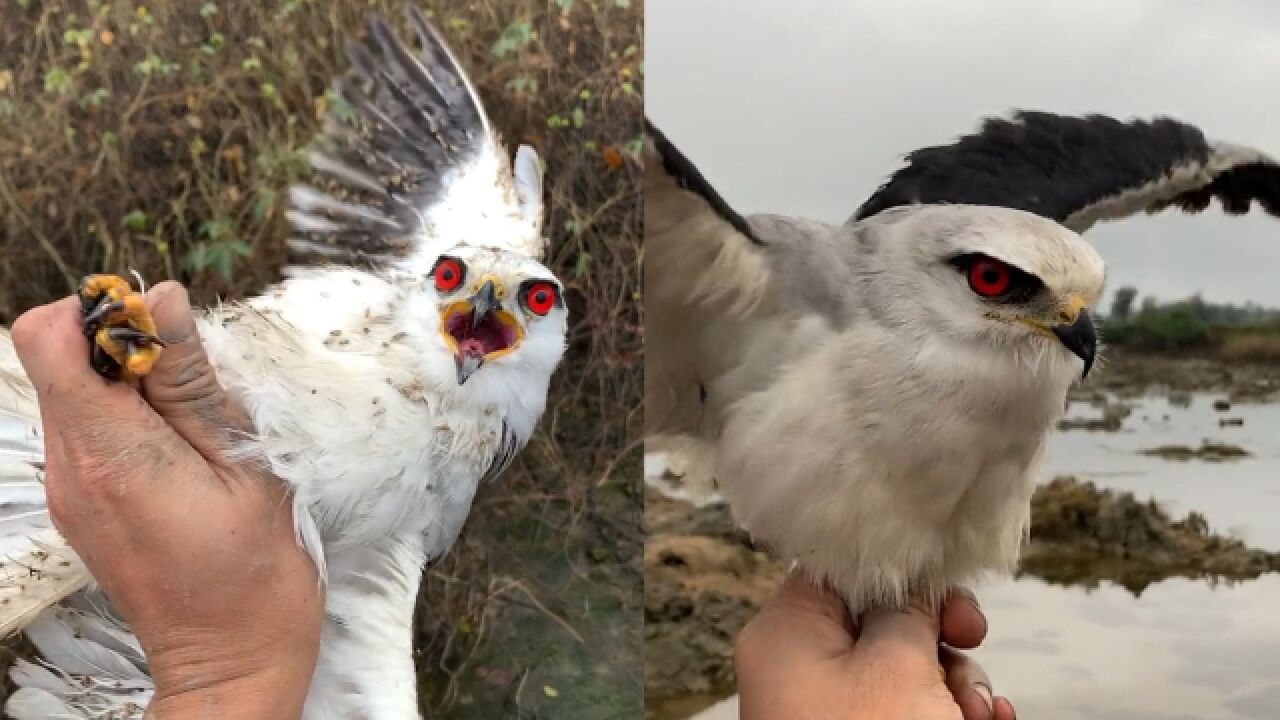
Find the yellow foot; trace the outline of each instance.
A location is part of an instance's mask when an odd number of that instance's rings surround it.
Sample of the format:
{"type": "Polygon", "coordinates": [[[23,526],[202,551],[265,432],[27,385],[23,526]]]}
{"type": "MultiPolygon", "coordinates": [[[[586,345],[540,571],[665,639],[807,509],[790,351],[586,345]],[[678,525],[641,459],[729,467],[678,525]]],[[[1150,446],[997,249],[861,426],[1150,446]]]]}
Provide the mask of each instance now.
{"type": "Polygon", "coordinates": [[[150,372],[159,356],[163,344],[156,335],[156,327],[140,293],[134,292],[128,281],[116,275],[92,275],[83,279],[79,293],[84,319],[85,333],[92,343],[91,366],[104,378],[132,382],[150,372]]]}

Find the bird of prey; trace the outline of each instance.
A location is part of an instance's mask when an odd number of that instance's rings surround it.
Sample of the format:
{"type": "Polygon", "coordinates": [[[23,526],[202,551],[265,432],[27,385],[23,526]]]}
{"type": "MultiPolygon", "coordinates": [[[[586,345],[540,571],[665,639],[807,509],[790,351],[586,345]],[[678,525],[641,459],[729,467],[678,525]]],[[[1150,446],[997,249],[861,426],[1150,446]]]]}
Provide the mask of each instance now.
{"type": "MultiPolygon", "coordinates": [[[[418,717],[411,626],[422,566],[448,551],[462,527],[478,484],[494,481],[528,440],[544,408],[549,381],[565,350],[567,313],[559,280],[539,261],[543,258],[541,168],[532,148],[520,147],[513,167],[471,84],[439,33],[410,4],[408,18],[421,47],[416,53],[374,15],[365,38],[346,47],[355,74],[334,79],[337,97],[310,160],[317,185],[291,188],[292,250],[321,263],[292,267],[284,281],[251,300],[212,308],[199,317],[199,332],[220,380],[251,416],[256,430],[236,451],[264,459],[291,490],[297,535],[325,581],[326,622],[303,717],[396,720],[418,717]]],[[[42,441],[35,397],[5,334],[0,340],[0,626],[7,632],[24,629],[40,657],[16,662],[9,676],[17,687],[5,709],[14,718],[139,718],[153,690],[140,647],[74,554],[50,526],[42,489],[42,441]]],[[[137,296],[120,279],[94,277],[81,290],[97,370],[119,377],[142,375],[163,352],[137,296]]]]}
{"type": "Polygon", "coordinates": [[[1079,234],[1095,222],[1173,206],[1197,212],[1216,196],[1228,212],[1245,212],[1255,199],[1269,214],[1280,214],[1280,165],[1254,149],[1208,142],[1198,129],[1167,118],[1146,122],[1025,112],[986,122],[978,132],[949,145],[920,150],[843,226],[774,215],[740,216],[688,160],[652,123],[647,126],[645,186],[646,430],[649,450],[668,451],[692,484],[714,483],[743,527],[782,557],[842,593],[854,614],[874,607],[900,607],[913,596],[935,605],[949,587],[1013,567],[1029,522],[1029,500],[1048,434],[1063,412],[1070,383],[1092,370],[1099,342],[1089,312],[1103,289],[1105,265],[1079,234]]]}

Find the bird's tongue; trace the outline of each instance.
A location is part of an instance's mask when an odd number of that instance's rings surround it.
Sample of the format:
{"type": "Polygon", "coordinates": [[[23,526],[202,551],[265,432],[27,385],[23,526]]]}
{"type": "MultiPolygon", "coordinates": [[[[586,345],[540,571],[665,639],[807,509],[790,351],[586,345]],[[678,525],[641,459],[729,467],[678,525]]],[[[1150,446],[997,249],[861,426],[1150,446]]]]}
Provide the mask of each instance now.
{"type": "Polygon", "coordinates": [[[486,349],[485,342],[480,338],[472,337],[464,339],[458,343],[458,351],[459,355],[468,356],[476,356],[483,357],[486,353],[486,349]]]}

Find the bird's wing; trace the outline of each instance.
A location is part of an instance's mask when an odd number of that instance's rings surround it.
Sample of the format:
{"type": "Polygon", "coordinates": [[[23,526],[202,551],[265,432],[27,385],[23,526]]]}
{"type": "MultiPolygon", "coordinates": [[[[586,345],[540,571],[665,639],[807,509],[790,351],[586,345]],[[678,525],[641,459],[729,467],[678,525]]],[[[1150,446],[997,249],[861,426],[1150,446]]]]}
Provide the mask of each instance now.
{"type": "Polygon", "coordinates": [[[644,202],[645,250],[644,290],[646,311],[645,432],[647,449],[668,453],[696,495],[710,490],[713,450],[726,407],[758,386],[794,345],[801,328],[825,324],[802,322],[807,315],[827,315],[831,308],[822,306],[837,294],[840,258],[834,254],[833,232],[843,229],[774,215],[745,218],[731,208],[691,162],[659,130],[646,120],[644,202]]]}
{"type": "Polygon", "coordinates": [[[861,206],[851,221],[858,221],[895,206],[934,203],[991,205],[1019,209],[1053,219],[1080,233],[1101,220],[1120,219],[1140,212],[1153,213],[1175,206],[1189,212],[1200,212],[1216,197],[1228,214],[1245,214],[1255,200],[1271,215],[1280,215],[1280,164],[1263,153],[1247,147],[1207,140],[1199,128],[1168,118],[1123,122],[1101,115],[1074,117],[1043,112],[1019,111],[1011,119],[988,118],[977,132],[950,144],[919,149],[907,155],[905,164],[861,206]]]}
{"type": "Polygon", "coordinates": [[[295,262],[355,264],[417,272],[442,249],[460,241],[514,251],[539,259],[543,256],[541,167],[535,151],[526,145],[517,150],[514,170],[467,76],[438,31],[410,3],[406,13],[422,48],[418,55],[399,39],[379,16],[372,16],[364,42],[348,42],[347,53],[353,72],[335,79],[323,135],[309,156],[314,184],[291,187],[289,218],[294,233],[289,245],[295,262]]]}
{"type": "Polygon", "coordinates": [[[46,508],[43,481],[44,451],[39,414],[34,392],[16,357],[8,332],[0,329],[0,639],[16,632],[37,618],[42,611],[87,584],[90,575],[77,556],[53,527],[46,508]]]}

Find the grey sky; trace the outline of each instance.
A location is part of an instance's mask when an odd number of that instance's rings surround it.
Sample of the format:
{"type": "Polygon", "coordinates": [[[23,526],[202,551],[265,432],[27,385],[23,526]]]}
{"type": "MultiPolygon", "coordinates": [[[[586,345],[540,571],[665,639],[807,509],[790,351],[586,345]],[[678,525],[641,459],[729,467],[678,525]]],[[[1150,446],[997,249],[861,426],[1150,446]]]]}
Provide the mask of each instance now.
{"type": "MultiPolygon", "coordinates": [[[[946,142],[974,129],[981,117],[1020,107],[1067,113],[1100,112],[1124,118],[1165,114],[1200,126],[1210,137],[1253,146],[1280,156],[1280,3],[1264,0],[1207,3],[1193,0],[1079,0],[1057,3],[1016,0],[773,0],[648,0],[646,7],[646,106],[648,115],[689,156],[732,205],[742,212],[777,212],[844,221],[913,148],[946,142]]],[[[1166,300],[1201,291],[1208,300],[1280,305],[1280,221],[1257,211],[1246,217],[1227,217],[1214,207],[1199,217],[1169,213],[1097,226],[1087,234],[1109,263],[1109,289],[1128,283],[1166,300]]]]}

